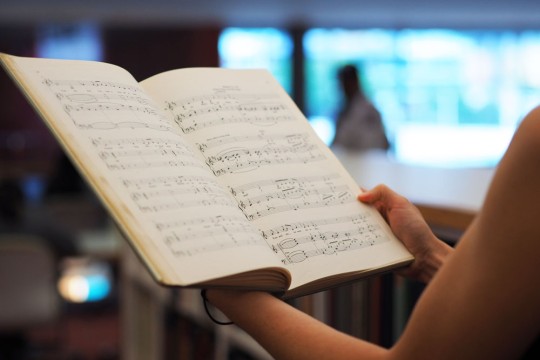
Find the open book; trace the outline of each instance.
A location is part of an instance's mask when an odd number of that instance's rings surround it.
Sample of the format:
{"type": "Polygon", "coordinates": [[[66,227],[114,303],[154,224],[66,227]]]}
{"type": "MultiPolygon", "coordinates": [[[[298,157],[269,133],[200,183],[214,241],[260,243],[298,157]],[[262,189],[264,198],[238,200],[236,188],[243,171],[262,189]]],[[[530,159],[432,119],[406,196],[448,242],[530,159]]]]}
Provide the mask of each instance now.
{"type": "Polygon", "coordinates": [[[24,58],[1,54],[0,59],[7,72],[11,75],[101,200],[157,281],[165,285],[192,287],[224,287],[265,290],[280,293],[289,298],[319,291],[409,263],[413,258],[393,235],[377,211],[356,201],[358,186],[329,149],[318,137],[294,103],[273,77],[265,70],[233,70],[214,68],[180,69],[159,74],[139,83],[125,70],[114,65],[98,62],[24,58]]]}

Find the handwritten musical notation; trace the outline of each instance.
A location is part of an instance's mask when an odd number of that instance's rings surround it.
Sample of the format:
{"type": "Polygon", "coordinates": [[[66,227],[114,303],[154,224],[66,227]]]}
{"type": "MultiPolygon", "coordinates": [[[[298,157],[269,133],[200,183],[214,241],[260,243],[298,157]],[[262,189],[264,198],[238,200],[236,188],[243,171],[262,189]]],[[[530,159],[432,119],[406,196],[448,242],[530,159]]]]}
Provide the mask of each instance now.
{"type": "Polygon", "coordinates": [[[155,221],[155,226],[162,235],[165,243],[173,254],[179,257],[196,255],[200,253],[206,253],[236,246],[259,245],[261,244],[260,236],[242,216],[226,215],[228,216],[216,216],[199,218],[188,220],[183,220],[179,219],[167,222],[161,221],[155,221]]]}
{"type": "Polygon", "coordinates": [[[332,217],[311,221],[292,223],[261,231],[262,235],[271,246],[275,253],[279,255],[283,264],[290,265],[302,262],[312,257],[321,256],[338,255],[342,253],[380,244],[388,240],[383,231],[379,226],[369,220],[370,214],[364,214],[347,217],[332,217]]]}
{"type": "Polygon", "coordinates": [[[189,133],[218,125],[232,124],[237,123],[247,123],[262,127],[293,120],[290,110],[280,100],[277,96],[270,94],[231,94],[227,92],[217,92],[211,95],[194,97],[166,102],[165,110],[170,112],[177,123],[184,133],[189,133]]]}
{"type": "Polygon", "coordinates": [[[355,196],[342,181],[336,173],[325,176],[286,178],[271,179],[253,182],[237,187],[230,187],[230,191],[236,198],[240,208],[249,220],[255,220],[273,214],[277,213],[302,209],[326,207],[326,206],[350,203],[356,201],[355,196]]]}
{"type": "Polygon", "coordinates": [[[41,82],[48,87],[60,103],[66,113],[77,127],[81,129],[104,129],[131,128],[148,128],[163,131],[172,131],[172,124],[159,110],[157,106],[138,87],[117,82],[107,81],[72,80],[45,78],[41,82]]]}

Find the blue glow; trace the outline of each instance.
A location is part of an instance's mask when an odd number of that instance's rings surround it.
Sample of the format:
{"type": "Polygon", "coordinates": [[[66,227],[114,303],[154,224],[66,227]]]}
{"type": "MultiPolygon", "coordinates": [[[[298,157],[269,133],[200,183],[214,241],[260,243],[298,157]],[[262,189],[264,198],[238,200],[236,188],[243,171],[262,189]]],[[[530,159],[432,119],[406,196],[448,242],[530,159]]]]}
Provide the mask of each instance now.
{"type": "Polygon", "coordinates": [[[271,72],[285,89],[290,93],[292,86],[292,55],[293,45],[290,36],[284,31],[273,28],[252,28],[248,29],[234,28],[227,28],[220,34],[219,43],[220,66],[227,68],[258,68],[265,69],[271,72]]]}
{"type": "Polygon", "coordinates": [[[111,288],[110,281],[105,275],[101,274],[92,274],[84,277],[88,285],[88,294],[86,300],[90,302],[95,301],[103,300],[109,295],[111,288]]]}
{"type": "Polygon", "coordinates": [[[380,111],[396,158],[408,162],[426,165],[459,167],[474,166],[492,166],[498,163],[508,144],[509,139],[525,114],[540,103],[540,31],[466,31],[446,29],[413,29],[397,30],[375,29],[354,30],[336,29],[313,29],[306,32],[304,40],[304,49],[306,56],[306,112],[309,117],[334,119],[339,110],[342,96],[336,76],[338,68],[347,63],[357,64],[361,70],[364,89],[380,111]]]}
{"type": "Polygon", "coordinates": [[[65,300],[76,303],[94,302],[106,299],[110,295],[113,285],[110,267],[107,263],[82,257],[83,258],[68,258],[61,262],[61,275],[58,282],[58,289],[61,295],[65,300]]]}
{"type": "Polygon", "coordinates": [[[103,59],[103,49],[100,30],[97,25],[89,23],[67,26],[49,25],[42,28],[39,34],[37,49],[37,53],[39,57],[65,59],[92,60],[99,61],[103,59]]]}

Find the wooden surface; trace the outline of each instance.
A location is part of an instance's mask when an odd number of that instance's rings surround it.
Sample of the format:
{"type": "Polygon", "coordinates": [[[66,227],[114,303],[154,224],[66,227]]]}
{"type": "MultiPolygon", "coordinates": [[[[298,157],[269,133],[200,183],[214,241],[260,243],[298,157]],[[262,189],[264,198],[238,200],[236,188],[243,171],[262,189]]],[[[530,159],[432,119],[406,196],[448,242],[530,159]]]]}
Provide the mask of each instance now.
{"type": "Polygon", "coordinates": [[[378,184],[385,184],[411,200],[420,210],[430,225],[442,228],[463,231],[472,221],[476,213],[481,207],[494,171],[494,168],[444,168],[416,166],[400,163],[379,152],[359,153],[345,151],[341,149],[332,149],[336,155],[362,188],[370,188],[378,184]]]}

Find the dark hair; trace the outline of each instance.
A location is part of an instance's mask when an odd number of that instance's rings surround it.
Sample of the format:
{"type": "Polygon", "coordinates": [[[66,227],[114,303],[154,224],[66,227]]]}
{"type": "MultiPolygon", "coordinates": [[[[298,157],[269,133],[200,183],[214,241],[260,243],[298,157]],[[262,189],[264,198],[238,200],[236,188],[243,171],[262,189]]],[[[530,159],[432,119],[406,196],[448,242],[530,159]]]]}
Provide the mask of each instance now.
{"type": "Polygon", "coordinates": [[[358,81],[358,70],[356,66],[351,64],[343,66],[340,70],[339,69],[338,75],[341,81],[342,80],[349,79],[358,81]]]}
{"type": "Polygon", "coordinates": [[[347,99],[351,100],[353,96],[358,95],[362,97],[366,97],[364,91],[360,77],[360,72],[357,66],[352,64],[349,64],[342,67],[338,72],[338,77],[345,95],[347,99]]]}

